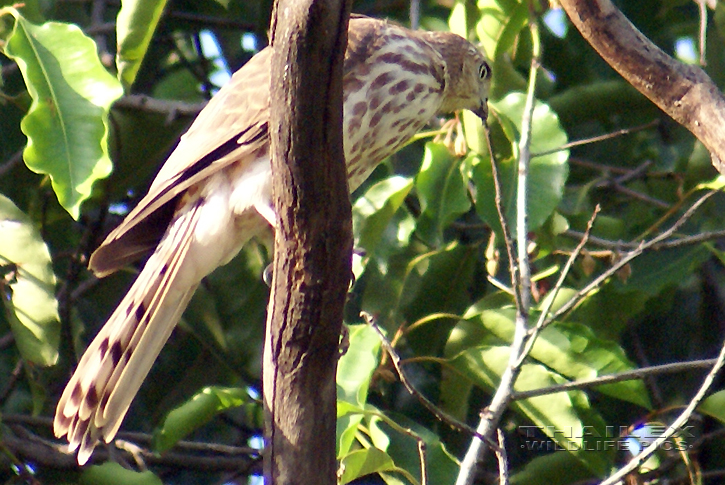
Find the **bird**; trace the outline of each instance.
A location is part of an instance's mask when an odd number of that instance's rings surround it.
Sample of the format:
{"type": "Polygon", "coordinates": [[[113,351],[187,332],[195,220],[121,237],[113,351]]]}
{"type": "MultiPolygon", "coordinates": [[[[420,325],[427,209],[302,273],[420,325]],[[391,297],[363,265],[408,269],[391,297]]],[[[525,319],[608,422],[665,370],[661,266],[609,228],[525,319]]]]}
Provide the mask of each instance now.
{"type": "MultiPolygon", "coordinates": [[[[276,226],[276,217],[272,203],[269,125],[271,47],[265,47],[240,68],[200,112],[158,172],[147,193],[91,255],[88,267],[101,278],[149,254],[147,261],[123,299],[85,351],[58,402],[54,422],[54,433],[58,438],[67,437],[69,453],[77,452],[78,465],[86,464],[100,440],[110,443],[117,433],[133,399],[202,279],[216,268],[229,262],[250,239],[276,226]]],[[[350,192],[357,188],[380,162],[395,152],[436,116],[466,109],[487,120],[491,69],[486,57],[470,41],[450,32],[413,31],[386,20],[358,16],[350,18],[343,70],[343,143],[350,192]]]]}

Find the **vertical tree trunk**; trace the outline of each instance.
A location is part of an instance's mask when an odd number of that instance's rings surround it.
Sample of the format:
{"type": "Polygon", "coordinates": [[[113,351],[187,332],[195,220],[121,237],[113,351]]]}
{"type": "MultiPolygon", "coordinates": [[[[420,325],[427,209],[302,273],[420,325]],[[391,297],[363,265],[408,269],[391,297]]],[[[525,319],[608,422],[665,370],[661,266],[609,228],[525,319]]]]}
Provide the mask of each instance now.
{"type": "Polygon", "coordinates": [[[266,443],[265,458],[266,484],[336,484],[335,434],[336,416],[336,393],[335,378],[343,310],[351,272],[352,231],[350,206],[342,138],[342,70],[350,5],[350,0],[277,0],[272,19],[271,113],[270,128],[273,175],[273,197],[278,217],[275,245],[274,274],[268,316],[264,358],[264,386],[266,443]]]}

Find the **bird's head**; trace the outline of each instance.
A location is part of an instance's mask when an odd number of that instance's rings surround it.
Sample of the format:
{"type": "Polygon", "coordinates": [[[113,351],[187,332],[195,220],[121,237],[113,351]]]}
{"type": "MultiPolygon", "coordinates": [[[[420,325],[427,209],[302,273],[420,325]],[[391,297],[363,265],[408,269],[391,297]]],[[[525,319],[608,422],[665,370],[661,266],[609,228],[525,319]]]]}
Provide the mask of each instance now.
{"type": "Polygon", "coordinates": [[[482,53],[472,44],[458,35],[448,32],[428,32],[427,39],[444,59],[446,67],[446,84],[444,92],[444,99],[440,109],[441,113],[448,113],[462,109],[468,109],[480,117],[484,122],[487,118],[488,112],[487,105],[491,80],[491,67],[482,53]]]}

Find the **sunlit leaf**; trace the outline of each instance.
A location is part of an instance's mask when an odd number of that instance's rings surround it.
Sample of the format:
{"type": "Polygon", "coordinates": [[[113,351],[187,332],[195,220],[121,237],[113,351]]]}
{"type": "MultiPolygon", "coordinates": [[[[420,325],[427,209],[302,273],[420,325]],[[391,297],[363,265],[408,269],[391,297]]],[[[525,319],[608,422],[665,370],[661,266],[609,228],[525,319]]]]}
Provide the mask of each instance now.
{"type": "Polygon", "coordinates": [[[510,49],[519,33],[527,24],[529,16],[529,3],[515,0],[479,0],[478,5],[480,9],[481,17],[476,29],[479,38],[487,54],[493,59],[510,49]]]}
{"type": "Polygon", "coordinates": [[[91,466],[84,468],[80,476],[80,481],[81,485],[162,485],[163,483],[159,477],[150,471],[137,472],[124,467],[115,462],[110,461],[99,465],[91,466]]]}
{"type": "Polygon", "coordinates": [[[424,159],[420,171],[415,180],[415,184],[421,205],[421,212],[417,225],[417,234],[432,246],[437,248],[442,242],[442,232],[444,228],[458,217],[468,211],[471,205],[467,192],[467,183],[460,170],[460,160],[451,154],[443,144],[430,142],[426,144],[424,159]]]}
{"type": "Polygon", "coordinates": [[[697,409],[700,412],[708,415],[720,421],[721,423],[725,424],[725,389],[720,391],[716,392],[709,396],[701,402],[697,409]]]}
{"type": "Polygon", "coordinates": [[[50,176],[54,190],[60,203],[74,218],[78,217],[81,203],[90,195],[93,182],[110,174],[112,166],[107,149],[108,128],[107,117],[110,106],[123,93],[120,84],[108,73],[99,60],[95,43],[75,25],[53,22],[37,25],[28,22],[15,9],[7,8],[1,12],[15,16],[15,24],[4,48],[4,53],[16,61],[20,69],[32,99],[31,107],[21,123],[21,129],[29,139],[23,156],[30,170],[50,176]]]}
{"type": "MultiPolygon", "coordinates": [[[[604,375],[612,375],[634,369],[633,365],[626,356],[624,350],[615,342],[598,338],[588,327],[572,322],[561,322],[549,326],[542,330],[531,350],[530,357],[571,380],[585,380],[604,375]]],[[[505,342],[512,342],[515,323],[515,312],[513,308],[490,308],[477,311],[475,306],[466,314],[467,318],[481,324],[482,328],[479,332],[489,332],[505,342]]],[[[616,398],[628,401],[646,408],[651,406],[645,386],[641,380],[632,380],[596,387],[598,391],[616,398]]],[[[476,338],[473,333],[468,338],[473,342],[476,338]]]]}
{"type": "Polygon", "coordinates": [[[127,89],[132,85],[135,79],[167,1],[163,0],[123,0],[121,9],[118,15],[116,23],[118,44],[116,61],[119,79],[127,89]]]}
{"type": "Polygon", "coordinates": [[[343,484],[348,483],[360,477],[374,473],[389,471],[395,471],[396,467],[389,455],[383,451],[376,448],[369,448],[355,451],[346,455],[341,461],[340,465],[343,472],[338,483],[343,484]]]}
{"type": "Polygon", "coordinates": [[[412,219],[408,225],[403,221],[397,228],[391,222],[413,186],[413,180],[407,177],[393,176],[375,184],[357,199],[353,207],[353,220],[354,232],[357,239],[357,245],[369,251],[373,251],[382,241],[391,242],[396,247],[406,242],[412,229],[412,219]]]}
{"type": "Polygon", "coordinates": [[[8,199],[0,195],[0,265],[3,277],[7,283],[0,283],[3,294],[3,305],[17,345],[24,358],[39,365],[52,365],[57,361],[60,333],[60,326],[57,301],[55,297],[56,278],[53,272],[49,251],[37,230],[28,217],[8,199]]]}
{"type": "Polygon", "coordinates": [[[207,387],[187,401],[169,413],[160,427],[154,434],[154,449],[161,451],[167,450],[194,430],[209,422],[214,416],[227,409],[238,407],[251,401],[246,390],[237,388],[207,387]]]}
{"type": "Polygon", "coordinates": [[[381,343],[379,337],[372,327],[365,325],[348,326],[348,334],[349,343],[346,353],[339,359],[336,378],[337,386],[338,412],[337,432],[338,448],[338,456],[347,454],[353,442],[358,425],[361,421],[363,416],[354,412],[344,412],[343,403],[351,404],[361,409],[365,408],[370,381],[373,373],[379,364],[378,355],[381,343]]]}
{"type": "MultiPolygon", "coordinates": [[[[568,174],[568,150],[561,150],[542,155],[538,154],[558,149],[567,142],[567,136],[561,126],[555,113],[545,103],[537,102],[533,114],[531,144],[530,148],[532,155],[529,171],[527,204],[529,229],[534,231],[541,226],[552,213],[561,199],[568,174]]],[[[478,194],[476,204],[477,212],[484,220],[498,231],[500,230],[499,218],[495,203],[495,190],[490,163],[487,158],[481,160],[474,166],[473,177],[478,194]]],[[[491,103],[501,121],[501,125],[511,146],[508,152],[517,154],[525,101],[524,94],[514,93],[500,101],[491,103]]],[[[518,158],[497,159],[502,193],[501,199],[508,222],[515,220],[518,158]]]]}
{"type": "MultiPolygon", "coordinates": [[[[579,390],[539,396],[514,402],[512,406],[529,419],[533,424],[531,431],[537,430],[556,442],[562,449],[572,453],[593,471],[600,474],[609,463],[613,448],[596,448],[596,442],[606,439],[606,431],[603,421],[590,406],[585,394],[579,390]]],[[[495,346],[485,346],[466,349],[448,362],[451,366],[478,386],[491,391],[497,386],[507,364],[509,356],[509,347],[495,346]]],[[[523,391],[547,387],[563,383],[564,379],[556,373],[539,364],[524,364],[514,386],[515,391],[523,391]]]]}

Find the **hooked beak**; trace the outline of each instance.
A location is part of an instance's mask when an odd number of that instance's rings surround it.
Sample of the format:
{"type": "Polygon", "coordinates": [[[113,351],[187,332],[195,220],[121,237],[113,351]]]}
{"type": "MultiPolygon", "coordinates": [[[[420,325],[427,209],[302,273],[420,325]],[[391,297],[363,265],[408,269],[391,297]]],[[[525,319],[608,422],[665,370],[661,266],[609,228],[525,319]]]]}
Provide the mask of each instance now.
{"type": "Polygon", "coordinates": [[[484,124],[486,123],[488,115],[488,107],[486,102],[484,102],[481,106],[477,108],[472,110],[472,112],[480,118],[484,124]]]}

